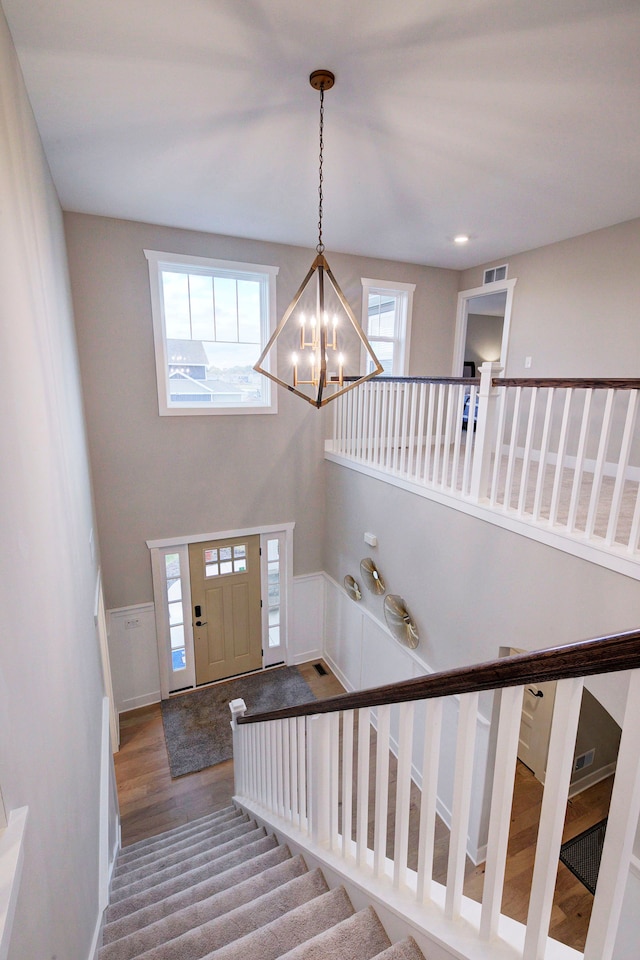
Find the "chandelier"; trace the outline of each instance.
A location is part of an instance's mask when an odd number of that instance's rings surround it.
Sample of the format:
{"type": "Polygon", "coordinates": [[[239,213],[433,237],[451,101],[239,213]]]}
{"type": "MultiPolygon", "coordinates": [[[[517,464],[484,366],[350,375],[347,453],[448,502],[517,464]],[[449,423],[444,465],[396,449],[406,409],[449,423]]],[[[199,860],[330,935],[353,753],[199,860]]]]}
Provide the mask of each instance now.
{"type": "MultiPolygon", "coordinates": [[[[318,408],[382,372],[382,368],[338,283],[324,255],[323,222],[324,93],[334,85],[335,77],[329,70],[321,69],[310,74],[309,83],[320,95],[319,143],[318,232],[316,255],[307,274],[254,367],[257,371],[318,408]],[[282,379],[262,364],[275,348],[276,343],[285,350],[288,357],[288,379],[282,379]]],[[[276,363],[271,363],[272,370],[276,370],[276,363]]]]}

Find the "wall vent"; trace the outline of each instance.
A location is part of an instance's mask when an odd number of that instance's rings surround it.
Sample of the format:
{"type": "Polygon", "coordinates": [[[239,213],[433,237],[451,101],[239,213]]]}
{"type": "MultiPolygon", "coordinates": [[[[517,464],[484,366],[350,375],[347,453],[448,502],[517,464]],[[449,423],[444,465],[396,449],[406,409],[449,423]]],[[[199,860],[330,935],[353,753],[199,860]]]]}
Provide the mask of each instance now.
{"type": "Polygon", "coordinates": [[[574,771],[579,771],[593,764],[595,755],[595,747],[585,753],[575,758],[574,765],[574,771]]]}
{"type": "Polygon", "coordinates": [[[490,268],[484,271],[483,285],[497,281],[502,281],[507,279],[508,263],[497,267],[490,268]]]}

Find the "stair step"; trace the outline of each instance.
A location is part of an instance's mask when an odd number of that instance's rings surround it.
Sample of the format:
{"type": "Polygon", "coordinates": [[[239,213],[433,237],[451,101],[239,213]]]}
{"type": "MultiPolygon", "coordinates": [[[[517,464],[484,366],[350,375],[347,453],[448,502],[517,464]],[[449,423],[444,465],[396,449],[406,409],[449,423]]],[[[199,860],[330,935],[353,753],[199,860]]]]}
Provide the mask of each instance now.
{"type": "Polygon", "coordinates": [[[216,858],[264,835],[265,831],[252,821],[216,837],[214,842],[209,841],[203,844],[186,859],[179,857],[162,867],[124,884],[115,882],[112,889],[111,898],[114,903],[172,879],[180,876],[185,872],[210,863],[216,858]]]}
{"type": "Polygon", "coordinates": [[[371,960],[390,947],[390,941],[374,909],[369,906],[320,933],[308,941],[280,955],[280,960],[338,960],[371,960]]]}
{"type": "MultiPolygon", "coordinates": [[[[100,951],[99,960],[128,960],[169,940],[179,937],[201,925],[228,914],[246,905],[253,907],[253,902],[273,890],[280,890],[284,884],[307,873],[307,868],[301,856],[289,857],[250,878],[239,880],[240,867],[228,872],[236,875],[229,878],[229,887],[177,910],[172,910],[170,903],[164,901],[159,906],[155,922],[147,922],[145,917],[138,916],[145,911],[132,915],[133,922],[129,924],[120,938],[112,937],[100,951]]],[[[287,848],[281,847],[276,849],[288,853],[287,848]]],[[[274,856],[268,852],[263,857],[274,856]]]]}
{"type": "Polygon", "coordinates": [[[182,960],[199,960],[203,957],[214,953],[218,957],[218,951],[228,945],[246,937],[252,930],[259,934],[260,929],[270,924],[276,924],[286,915],[305,905],[310,904],[327,892],[328,887],[320,869],[307,873],[222,916],[212,920],[185,934],[162,944],[144,953],[137,954],[138,960],[174,960],[178,957],[182,960]]]}
{"type": "Polygon", "coordinates": [[[142,890],[111,904],[107,909],[105,920],[111,922],[155,903],[219,874],[277,846],[277,839],[273,836],[267,838],[265,830],[261,828],[252,833],[229,843],[217,851],[218,856],[209,859],[195,867],[185,870],[179,875],[142,890]]]}
{"type": "Polygon", "coordinates": [[[279,918],[227,945],[207,954],[202,960],[275,960],[294,948],[350,916],[355,912],[343,886],[326,893],[299,907],[279,918]]]}
{"type": "Polygon", "coordinates": [[[220,827],[225,823],[243,816],[242,811],[232,807],[218,813],[209,815],[186,823],[165,832],[124,847],[120,851],[116,860],[116,871],[121,864],[129,863],[158,849],[162,849],[190,835],[209,828],[220,827]]]}
{"type": "Polygon", "coordinates": [[[164,847],[159,848],[146,854],[142,854],[133,861],[118,866],[114,872],[112,883],[112,889],[125,884],[157,869],[160,863],[167,865],[180,859],[186,859],[199,847],[213,842],[215,838],[226,836],[228,832],[236,829],[236,827],[249,822],[249,817],[245,815],[229,821],[224,821],[223,826],[217,825],[203,828],[194,834],[189,834],[164,847]]]}
{"type": "Polygon", "coordinates": [[[424,955],[412,937],[409,937],[393,945],[376,956],[373,960],[425,960],[424,955]]]}

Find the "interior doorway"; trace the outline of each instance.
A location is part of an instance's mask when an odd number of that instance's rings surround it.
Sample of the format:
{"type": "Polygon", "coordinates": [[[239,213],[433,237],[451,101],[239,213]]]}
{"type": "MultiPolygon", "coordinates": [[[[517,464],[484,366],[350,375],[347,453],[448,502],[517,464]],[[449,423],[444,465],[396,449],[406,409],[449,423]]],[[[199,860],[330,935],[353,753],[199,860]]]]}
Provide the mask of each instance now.
{"type": "Polygon", "coordinates": [[[196,685],[212,682],[262,668],[262,624],[261,601],[260,538],[255,535],[189,544],[189,561],[195,661],[196,685]]]}
{"type": "Polygon", "coordinates": [[[479,366],[486,361],[497,361],[506,367],[513,293],[516,279],[491,282],[479,288],[462,291],[458,294],[458,302],[453,364],[452,372],[455,377],[477,375],[479,366]]]}

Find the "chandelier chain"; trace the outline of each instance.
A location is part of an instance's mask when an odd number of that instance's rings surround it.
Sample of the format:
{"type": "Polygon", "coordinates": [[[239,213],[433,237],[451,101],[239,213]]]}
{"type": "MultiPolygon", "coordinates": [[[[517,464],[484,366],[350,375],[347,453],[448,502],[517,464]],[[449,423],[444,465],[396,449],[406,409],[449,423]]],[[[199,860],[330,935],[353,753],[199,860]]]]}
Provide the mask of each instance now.
{"type": "Polygon", "coordinates": [[[319,184],[318,188],[319,202],[318,241],[316,248],[317,253],[322,254],[325,248],[322,238],[323,212],[323,159],[324,141],[323,137],[324,119],[324,84],[320,88],[320,112],[319,135],[319,184]]]}

